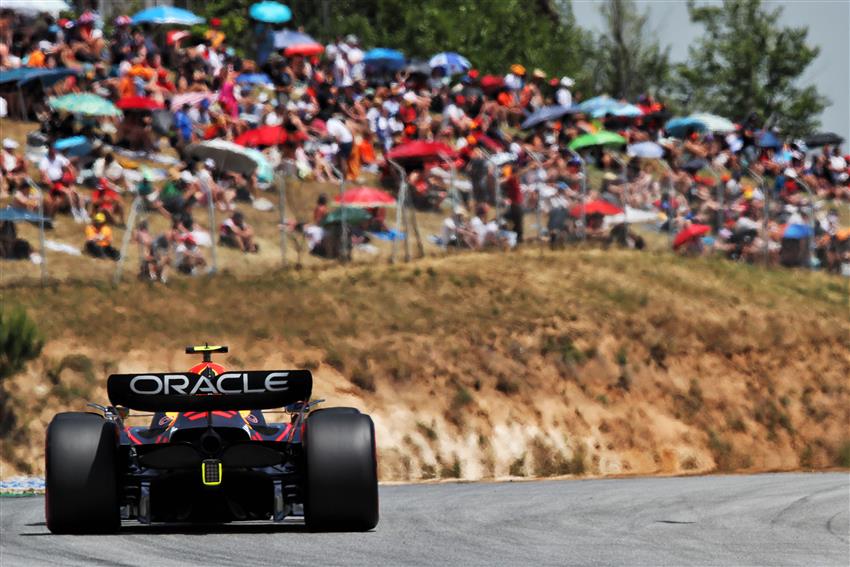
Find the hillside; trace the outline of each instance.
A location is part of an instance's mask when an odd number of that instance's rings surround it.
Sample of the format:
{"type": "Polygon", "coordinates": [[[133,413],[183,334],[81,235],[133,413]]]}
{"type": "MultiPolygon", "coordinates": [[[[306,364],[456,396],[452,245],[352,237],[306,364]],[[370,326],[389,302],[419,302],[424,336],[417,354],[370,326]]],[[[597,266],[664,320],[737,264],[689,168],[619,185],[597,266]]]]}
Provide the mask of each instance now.
{"type": "Polygon", "coordinates": [[[187,368],[191,363],[181,347],[203,340],[231,345],[225,364],[255,368],[306,367],[315,371],[314,396],[363,408],[376,418],[382,480],[581,474],[669,474],[743,470],[775,470],[850,466],[850,317],[847,281],[807,272],[766,270],[710,259],[682,259],[665,254],[582,249],[557,252],[527,249],[507,255],[465,254],[427,259],[405,266],[337,266],[237,277],[226,273],[214,279],[173,279],[166,288],[132,281],[114,289],[105,284],[67,283],[56,287],[3,289],[2,302],[24,304],[48,340],[42,356],[3,386],[7,407],[2,421],[2,474],[41,473],[44,429],[54,411],[83,408],[86,400],[104,401],[107,373],[187,368]]]}

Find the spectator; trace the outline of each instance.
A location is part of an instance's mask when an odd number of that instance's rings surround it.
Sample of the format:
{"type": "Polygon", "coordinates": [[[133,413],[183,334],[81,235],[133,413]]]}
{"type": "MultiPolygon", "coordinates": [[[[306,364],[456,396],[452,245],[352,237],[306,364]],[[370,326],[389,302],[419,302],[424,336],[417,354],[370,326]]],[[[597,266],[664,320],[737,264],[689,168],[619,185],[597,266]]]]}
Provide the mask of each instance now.
{"type": "Polygon", "coordinates": [[[75,221],[79,223],[89,222],[89,218],[82,206],[82,202],[79,193],[72,187],[76,180],[76,170],[68,159],[56,151],[55,145],[51,143],[48,147],[48,152],[39,163],[39,169],[42,181],[50,187],[49,194],[55,204],[54,208],[58,211],[70,209],[75,221]]]}
{"type": "Polygon", "coordinates": [[[258,246],[254,241],[254,230],[245,220],[243,214],[239,211],[234,211],[230,218],[226,219],[221,225],[220,230],[220,244],[239,249],[245,253],[256,253],[258,250],[258,246]]]}
{"type": "Polygon", "coordinates": [[[139,244],[140,266],[140,278],[167,283],[167,273],[170,262],[168,255],[169,244],[166,236],[162,235],[155,239],[150,232],[147,220],[143,220],[138,223],[132,239],[139,244]]]}
{"type": "Polygon", "coordinates": [[[193,236],[189,233],[179,241],[175,248],[175,263],[178,271],[187,275],[194,275],[198,274],[200,270],[206,266],[206,262],[193,236]]]}
{"type": "Polygon", "coordinates": [[[116,261],[120,258],[120,252],[112,246],[112,230],[106,223],[106,216],[99,212],[94,215],[92,223],[85,227],[85,233],[86,240],[84,250],[93,257],[101,259],[106,258],[116,261]]]}

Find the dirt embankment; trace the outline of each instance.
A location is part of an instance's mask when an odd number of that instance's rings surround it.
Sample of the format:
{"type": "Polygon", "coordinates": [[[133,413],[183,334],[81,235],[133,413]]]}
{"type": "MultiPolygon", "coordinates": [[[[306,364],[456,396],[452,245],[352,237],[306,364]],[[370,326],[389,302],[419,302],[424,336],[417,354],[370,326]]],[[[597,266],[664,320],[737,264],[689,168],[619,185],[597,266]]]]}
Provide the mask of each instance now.
{"type": "Polygon", "coordinates": [[[467,255],[428,260],[406,267],[338,268],[239,279],[225,275],[209,282],[176,280],[167,288],[133,284],[116,289],[72,285],[46,290],[5,290],[3,299],[23,303],[49,339],[41,357],[3,385],[6,402],[2,421],[2,475],[42,472],[43,433],[55,411],[83,408],[86,400],[105,401],[104,379],[108,373],[188,368],[193,360],[180,352],[185,344],[207,340],[231,345],[226,366],[251,368],[306,367],[314,370],[314,395],[333,405],[354,405],[373,415],[377,428],[382,480],[562,475],[665,474],[850,466],[850,308],[845,281],[801,272],[764,271],[717,261],[677,259],[662,255],[593,251],[546,252],[524,251],[507,256],[467,255]]]}

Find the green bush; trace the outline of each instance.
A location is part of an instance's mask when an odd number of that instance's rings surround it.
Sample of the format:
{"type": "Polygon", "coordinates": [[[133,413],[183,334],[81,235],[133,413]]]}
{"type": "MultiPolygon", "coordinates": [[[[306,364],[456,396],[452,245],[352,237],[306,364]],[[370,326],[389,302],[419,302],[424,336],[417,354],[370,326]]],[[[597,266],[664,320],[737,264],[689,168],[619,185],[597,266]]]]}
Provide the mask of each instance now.
{"type": "Polygon", "coordinates": [[[43,345],[43,340],[35,324],[28,316],[25,310],[19,306],[10,307],[3,304],[0,308],[0,380],[10,376],[22,370],[26,362],[37,357],[41,352],[43,345]]]}

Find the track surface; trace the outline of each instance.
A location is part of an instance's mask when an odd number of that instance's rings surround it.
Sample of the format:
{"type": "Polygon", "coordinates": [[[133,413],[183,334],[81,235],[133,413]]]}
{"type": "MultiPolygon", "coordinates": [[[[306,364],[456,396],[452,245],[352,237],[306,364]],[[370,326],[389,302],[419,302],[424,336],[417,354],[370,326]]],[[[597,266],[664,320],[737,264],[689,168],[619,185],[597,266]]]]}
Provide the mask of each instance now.
{"type": "Polygon", "coordinates": [[[850,565],[850,475],[844,473],[737,476],[386,486],[381,488],[381,520],[375,532],[362,534],[311,534],[299,527],[251,524],[204,527],[126,525],[118,536],[51,536],[44,526],[42,497],[0,499],[2,518],[0,562],[4,567],[23,565],[274,565],[295,564],[326,565],[528,565],[553,564],[702,565],[850,565]]]}

